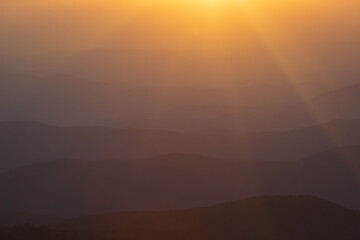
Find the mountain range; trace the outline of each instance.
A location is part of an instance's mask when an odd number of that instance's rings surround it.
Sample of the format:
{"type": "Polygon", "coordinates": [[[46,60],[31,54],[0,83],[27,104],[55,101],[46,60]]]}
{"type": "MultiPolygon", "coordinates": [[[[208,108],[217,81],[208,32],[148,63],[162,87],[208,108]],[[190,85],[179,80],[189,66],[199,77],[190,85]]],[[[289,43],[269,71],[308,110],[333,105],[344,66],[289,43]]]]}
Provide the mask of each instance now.
{"type": "Polygon", "coordinates": [[[360,209],[359,180],[360,166],[358,160],[360,156],[360,146],[355,146],[331,150],[298,161],[286,162],[240,161],[228,161],[196,155],[180,154],[173,154],[139,160],[127,161],[93,161],[61,160],[36,164],[12,170],[1,174],[0,178],[1,206],[0,211],[10,211],[31,212],[49,215],[62,216],[76,216],[124,210],[156,210],[181,209],[198,207],[257,196],[270,195],[301,195],[308,194],[318,196],[352,208],[360,209]]]}
{"type": "Polygon", "coordinates": [[[312,97],[306,97],[306,92],[303,92],[299,89],[300,100],[298,102],[275,104],[268,104],[257,106],[248,106],[233,104],[228,105],[222,104],[204,105],[198,104],[178,107],[167,111],[157,112],[134,121],[134,125],[138,127],[170,129],[184,130],[204,128],[220,128],[225,126],[229,129],[244,131],[248,130],[253,131],[263,131],[286,130],[313,125],[330,121],[337,119],[344,119],[351,120],[360,118],[360,110],[353,105],[360,101],[360,84],[340,88],[312,97]]]}
{"type": "Polygon", "coordinates": [[[217,87],[209,86],[147,85],[139,85],[127,82],[113,83],[90,81],[68,75],[56,75],[44,76],[26,75],[4,72],[0,72],[0,121],[25,120],[37,121],[58,125],[96,125],[118,127],[130,127],[154,129],[183,130],[195,130],[201,128],[228,128],[232,130],[255,130],[259,131],[282,130],[287,130],[330,121],[341,118],[346,119],[360,118],[360,112],[351,106],[359,100],[360,85],[354,81],[330,83],[303,83],[300,87],[284,82],[273,84],[250,84],[246,85],[217,87]]]}
{"type": "Polygon", "coordinates": [[[360,122],[356,120],[338,120],[323,124],[288,131],[272,132],[241,132],[237,133],[226,131],[177,132],[173,131],[137,129],[120,129],[100,127],[61,127],[31,122],[0,122],[0,166],[2,171],[12,168],[43,161],[51,161],[64,158],[87,160],[109,160],[113,159],[124,160],[143,158],[172,153],[184,153],[205,155],[223,159],[246,160],[270,160],[274,161],[285,160],[295,160],[337,147],[355,145],[360,144],[360,122]]]}

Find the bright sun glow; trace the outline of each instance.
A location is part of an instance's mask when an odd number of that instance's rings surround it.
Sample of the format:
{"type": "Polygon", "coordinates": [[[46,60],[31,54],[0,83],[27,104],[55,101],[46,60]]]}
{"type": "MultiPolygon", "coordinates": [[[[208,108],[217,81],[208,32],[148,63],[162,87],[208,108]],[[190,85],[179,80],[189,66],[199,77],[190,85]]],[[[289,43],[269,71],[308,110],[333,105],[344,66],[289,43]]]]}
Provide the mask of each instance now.
{"type": "Polygon", "coordinates": [[[246,3],[254,2],[257,0],[189,0],[189,1],[195,2],[199,4],[206,5],[220,6],[227,5],[238,5],[246,3]]]}
{"type": "Polygon", "coordinates": [[[219,6],[217,7],[231,6],[233,7],[237,5],[237,6],[246,4],[258,2],[260,0],[186,0],[178,1],[176,0],[172,2],[183,4],[189,4],[202,5],[202,7],[210,7],[208,6],[214,7],[219,6]]]}

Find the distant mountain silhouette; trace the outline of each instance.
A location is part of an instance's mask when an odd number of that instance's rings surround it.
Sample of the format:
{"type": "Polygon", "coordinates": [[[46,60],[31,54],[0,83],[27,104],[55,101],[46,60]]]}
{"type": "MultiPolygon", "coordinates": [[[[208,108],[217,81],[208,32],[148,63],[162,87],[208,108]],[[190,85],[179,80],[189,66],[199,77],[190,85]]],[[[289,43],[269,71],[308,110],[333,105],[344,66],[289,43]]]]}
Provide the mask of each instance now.
{"type": "Polygon", "coordinates": [[[234,133],[228,132],[218,133],[208,132],[177,132],[158,130],[132,129],[118,129],[98,127],[58,127],[32,122],[6,122],[0,123],[0,166],[2,170],[43,161],[49,161],[64,158],[69,158],[87,160],[112,159],[119,159],[123,160],[149,157],[177,152],[199,154],[225,159],[248,160],[295,160],[336,147],[360,144],[360,121],[337,120],[330,123],[283,132],[234,133]]]}
{"type": "Polygon", "coordinates": [[[310,194],[328,199],[348,207],[360,209],[359,176],[360,170],[359,166],[360,146],[355,146],[329,151],[300,161],[288,162],[225,161],[196,155],[174,154],[134,161],[90,161],[62,160],[23,167],[0,175],[0,211],[19,211],[34,212],[45,214],[76,216],[104,212],[111,212],[121,210],[139,210],[176,209],[196,207],[262,195],[289,195],[310,194]]]}
{"type": "Polygon", "coordinates": [[[360,212],[344,208],[327,201],[312,196],[290,197],[282,197],[262,197],[233,202],[215,206],[181,211],[161,212],[123,212],[89,216],[67,220],[61,223],[45,228],[34,228],[29,226],[4,229],[0,229],[0,237],[4,240],[21,240],[25,237],[30,240],[57,239],[79,240],[84,239],[105,240],[124,239],[143,240],[147,239],[194,240],[233,240],[237,239],[250,240],[316,240],[323,239],[330,240],[334,239],[357,240],[360,236],[360,212]]]}
{"type": "MultiPolygon", "coordinates": [[[[139,110],[144,108],[143,103],[150,102],[150,97],[145,88],[130,84],[124,83],[111,84],[109,83],[89,81],[69,75],[58,75],[43,77],[10,73],[4,72],[0,72],[0,118],[2,121],[7,120],[31,120],[59,124],[74,124],[83,123],[90,119],[93,121],[99,118],[116,117],[122,117],[126,123],[126,116],[130,114],[134,117],[139,110]]],[[[147,110],[148,105],[144,106],[147,110]]]]}
{"type": "Polygon", "coordinates": [[[197,104],[189,106],[184,106],[167,111],[152,113],[134,122],[134,127],[145,128],[156,128],[182,130],[205,128],[221,128],[225,126],[229,129],[238,130],[269,131],[286,130],[313,125],[338,119],[346,119],[350,120],[360,118],[360,110],[353,105],[360,101],[360,84],[340,88],[324,93],[315,97],[307,98],[300,102],[281,104],[273,104],[258,106],[248,106],[238,105],[235,103],[226,105],[222,104],[205,105],[197,104]]]}
{"type": "Polygon", "coordinates": [[[304,83],[300,90],[288,83],[266,84],[258,84],[238,86],[211,87],[204,84],[203,86],[139,85],[133,83],[112,83],[89,81],[69,75],[55,75],[43,77],[0,72],[0,121],[27,120],[36,121],[59,125],[96,125],[116,127],[156,128],[174,130],[190,130],[202,128],[221,128],[226,127],[233,130],[282,130],[306,126],[341,118],[349,119],[360,118],[360,112],[351,105],[358,100],[356,96],[360,95],[360,85],[348,86],[349,82],[344,84],[336,83],[304,83]]]}
{"type": "Polygon", "coordinates": [[[0,227],[6,227],[22,225],[30,224],[34,226],[40,226],[44,225],[53,224],[62,220],[61,218],[53,216],[45,215],[32,214],[19,212],[0,212],[0,227]]]}

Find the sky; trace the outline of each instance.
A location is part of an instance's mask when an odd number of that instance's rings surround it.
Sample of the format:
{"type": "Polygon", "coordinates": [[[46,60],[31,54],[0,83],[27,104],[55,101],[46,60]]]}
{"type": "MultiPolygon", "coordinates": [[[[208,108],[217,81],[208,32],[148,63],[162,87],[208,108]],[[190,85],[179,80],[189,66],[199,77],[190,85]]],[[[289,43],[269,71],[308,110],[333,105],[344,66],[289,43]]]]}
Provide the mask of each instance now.
{"type": "MultiPolygon", "coordinates": [[[[238,78],[238,69],[255,69],[250,73],[243,72],[244,78],[257,75],[256,69],[266,69],[263,71],[281,71],[290,76],[296,67],[300,72],[323,71],[334,69],[338,71],[354,71],[357,67],[360,39],[359,18],[360,3],[355,0],[342,1],[338,0],[288,0],[139,0],[135,1],[117,0],[51,0],[2,0],[0,4],[0,69],[21,70],[39,72],[62,72],[99,79],[113,79],[124,76],[113,69],[125,70],[118,64],[126,62],[126,69],[143,69],[146,74],[156,73],[154,77],[169,76],[169,72],[160,72],[165,67],[173,72],[185,74],[177,78],[184,78],[188,72],[198,72],[197,78],[205,73],[205,69],[218,69],[214,76],[228,76],[233,79],[238,78]]],[[[139,79],[131,74],[124,77],[139,79]]]]}

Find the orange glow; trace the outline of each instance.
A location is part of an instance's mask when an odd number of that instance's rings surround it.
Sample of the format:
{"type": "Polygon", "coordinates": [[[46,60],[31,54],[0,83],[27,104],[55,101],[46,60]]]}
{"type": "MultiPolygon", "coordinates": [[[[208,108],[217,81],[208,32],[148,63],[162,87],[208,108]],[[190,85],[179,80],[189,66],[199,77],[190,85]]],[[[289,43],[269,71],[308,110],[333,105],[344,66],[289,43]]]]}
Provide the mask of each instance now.
{"type": "MultiPolygon", "coordinates": [[[[297,81],[311,71],[321,72],[322,77],[326,77],[326,59],[319,59],[316,53],[321,42],[325,44],[327,55],[336,44],[346,45],[360,36],[357,26],[359,16],[357,10],[360,6],[360,1],[316,0],[294,0],[290,1],[276,0],[139,0],[135,1],[125,0],[54,0],[50,1],[40,0],[20,0],[16,1],[1,1],[0,6],[0,32],[2,37],[0,43],[3,47],[4,54],[32,56],[59,52],[69,54],[101,48],[111,49],[111,51],[127,49],[163,52],[172,54],[172,65],[165,67],[173,72],[161,74],[169,77],[175,72],[187,75],[184,69],[194,66],[191,72],[199,71],[200,76],[207,68],[217,72],[209,76],[222,76],[239,81],[238,72],[242,69],[257,75],[256,68],[269,69],[275,66],[293,81],[297,81]]],[[[242,79],[250,77],[242,70],[242,79]]],[[[148,68],[161,68],[159,64],[148,68]]],[[[208,75],[201,77],[210,81],[208,75]]],[[[114,61],[105,64],[115,65],[114,61]]],[[[343,54],[347,53],[345,48],[343,54]]]]}

